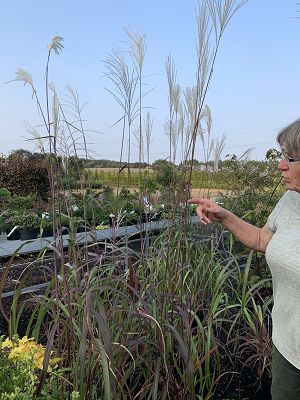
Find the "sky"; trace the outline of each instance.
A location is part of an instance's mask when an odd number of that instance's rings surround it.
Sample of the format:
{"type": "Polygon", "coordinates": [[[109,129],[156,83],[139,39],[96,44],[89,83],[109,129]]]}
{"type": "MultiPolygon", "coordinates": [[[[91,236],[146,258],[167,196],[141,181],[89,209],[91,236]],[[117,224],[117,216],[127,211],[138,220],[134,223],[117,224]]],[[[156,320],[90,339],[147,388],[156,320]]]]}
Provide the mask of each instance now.
{"type": "MultiPolygon", "coordinates": [[[[143,70],[144,74],[145,90],[151,90],[143,100],[145,110],[150,111],[153,119],[152,141],[150,149],[150,161],[167,157],[169,153],[168,139],[164,132],[164,124],[168,117],[168,91],[165,61],[170,54],[177,70],[177,81],[183,88],[194,85],[196,73],[197,0],[154,0],[150,1],[132,0],[63,0],[42,1],[32,0],[0,1],[1,24],[0,103],[1,114],[0,143],[0,153],[7,155],[13,150],[23,148],[33,151],[35,147],[24,127],[26,122],[36,127],[40,127],[40,118],[29,87],[19,82],[4,83],[14,79],[16,68],[23,68],[31,73],[43,107],[45,103],[45,69],[48,44],[54,35],[62,36],[64,48],[60,55],[53,54],[50,61],[49,80],[55,83],[58,94],[63,97],[66,84],[78,92],[82,104],[86,103],[83,113],[88,145],[91,156],[97,159],[120,159],[122,124],[113,125],[122,117],[122,110],[106,88],[110,88],[103,61],[113,49],[127,49],[125,27],[146,35],[146,50],[143,70]]],[[[276,135],[279,130],[300,116],[300,22],[297,2],[293,0],[250,0],[234,16],[228,25],[222,39],[206,101],[211,110],[213,122],[211,135],[216,139],[225,134],[226,140],[222,158],[229,154],[239,155],[252,146],[251,159],[263,159],[267,150],[276,146],[276,135]]],[[[138,148],[132,143],[131,161],[138,161],[138,148]]],[[[203,151],[199,143],[196,149],[195,158],[202,161],[203,151]]]]}

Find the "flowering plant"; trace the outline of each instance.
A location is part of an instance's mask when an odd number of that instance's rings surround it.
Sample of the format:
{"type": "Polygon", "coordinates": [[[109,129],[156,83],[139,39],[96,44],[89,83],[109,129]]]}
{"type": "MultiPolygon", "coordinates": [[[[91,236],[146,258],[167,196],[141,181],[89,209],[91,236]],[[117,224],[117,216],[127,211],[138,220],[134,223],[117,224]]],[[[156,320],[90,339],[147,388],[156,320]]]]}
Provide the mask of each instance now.
{"type": "MultiPolygon", "coordinates": [[[[33,398],[36,388],[38,370],[43,369],[43,364],[45,352],[45,348],[40,344],[36,343],[33,339],[26,336],[20,339],[16,336],[11,339],[2,337],[0,339],[0,400],[27,400],[33,398]]],[[[58,358],[51,358],[49,364],[48,373],[52,372],[51,366],[56,364],[59,360],[58,358]]]]}

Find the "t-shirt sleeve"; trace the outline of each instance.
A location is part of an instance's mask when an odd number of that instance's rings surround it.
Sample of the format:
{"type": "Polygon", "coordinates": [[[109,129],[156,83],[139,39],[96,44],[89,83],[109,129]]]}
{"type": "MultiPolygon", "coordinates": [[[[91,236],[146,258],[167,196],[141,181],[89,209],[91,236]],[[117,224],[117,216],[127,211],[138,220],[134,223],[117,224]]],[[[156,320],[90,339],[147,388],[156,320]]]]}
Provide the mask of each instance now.
{"type": "Polygon", "coordinates": [[[277,229],[277,219],[281,209],[285,201],[286,196],[284,195],[283,195],[269,216],[267,222],[266,226],[271,232],[275,233],[277,229]]]}

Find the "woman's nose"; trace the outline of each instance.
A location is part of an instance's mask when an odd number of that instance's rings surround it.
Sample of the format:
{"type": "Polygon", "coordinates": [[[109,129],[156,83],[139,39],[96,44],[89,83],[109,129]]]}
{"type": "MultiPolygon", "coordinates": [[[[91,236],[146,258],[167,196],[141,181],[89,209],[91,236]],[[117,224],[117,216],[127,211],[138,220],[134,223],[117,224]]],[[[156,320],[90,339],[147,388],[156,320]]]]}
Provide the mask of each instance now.
{"type": "Polygon", "coordinates": [[[289,165],[288,161],[284,158],[282,158],[279,163],[278,165],[278,169],[281,171],[283,170],[287,170],[289,169],[289,165]]]}

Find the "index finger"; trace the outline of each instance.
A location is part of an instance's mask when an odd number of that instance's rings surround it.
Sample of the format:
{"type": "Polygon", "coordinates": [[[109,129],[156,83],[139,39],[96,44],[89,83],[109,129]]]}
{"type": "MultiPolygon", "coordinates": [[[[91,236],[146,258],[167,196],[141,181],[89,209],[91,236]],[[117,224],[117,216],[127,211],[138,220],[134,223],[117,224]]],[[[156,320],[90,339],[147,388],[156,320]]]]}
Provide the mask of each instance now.
{"type": "Polygon", "coordinates": [[[211,201],[209,199],[201,198],[193,198],[188,200],[188,204],[206,205],[211,205],[211,201]]]}

